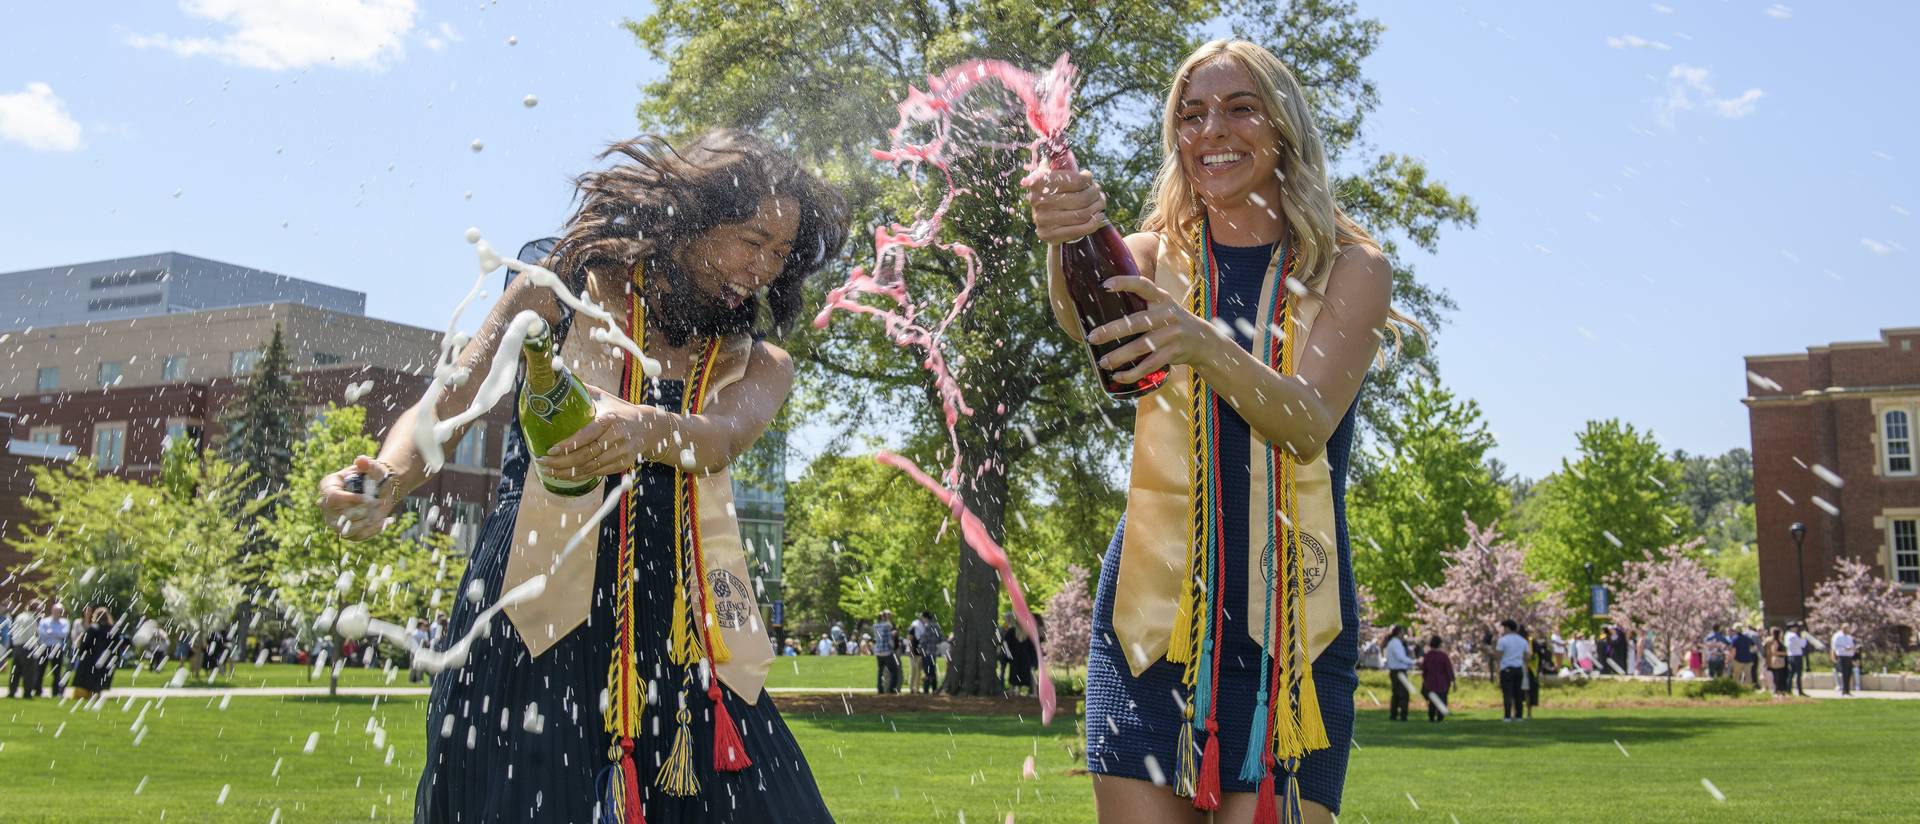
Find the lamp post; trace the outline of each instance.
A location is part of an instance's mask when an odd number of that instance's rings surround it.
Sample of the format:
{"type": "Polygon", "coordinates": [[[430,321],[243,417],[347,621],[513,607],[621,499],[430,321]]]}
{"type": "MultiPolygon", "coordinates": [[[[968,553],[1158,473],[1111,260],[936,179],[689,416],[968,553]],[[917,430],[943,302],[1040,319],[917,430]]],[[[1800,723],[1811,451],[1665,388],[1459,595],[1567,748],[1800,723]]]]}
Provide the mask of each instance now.
{"type": "Polygon", "coordinates": [[[1593,563],[1589,561],[1583,564],[1585,575],[1585,582],[1587,586],[1587,599],[1588,603],[1587,610],[1593,631],[1597,633],[1599,628],[1598,617],[1594,612],[1593,577],[1593,563]]]}
{"type": "Polygon", "coordinates": [[[1789,532],[1795,543],[1796,549],[1796,580],[1799,598],[1799,617],[1804,621],[1806,609],[1805,605],[1804,576],[1803,545],[1806,529],[1804,523],[1796,521],[1790,525],[1789,532]]]}

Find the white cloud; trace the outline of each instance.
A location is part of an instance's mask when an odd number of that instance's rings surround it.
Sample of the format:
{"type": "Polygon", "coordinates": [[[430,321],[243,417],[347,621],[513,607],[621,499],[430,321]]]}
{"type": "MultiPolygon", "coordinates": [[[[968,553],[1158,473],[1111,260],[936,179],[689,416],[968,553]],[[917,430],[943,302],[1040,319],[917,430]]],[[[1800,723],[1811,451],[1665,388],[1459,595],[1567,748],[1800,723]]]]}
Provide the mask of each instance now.
{"type": "Polygon", "coordinates": [[[69,114],[64,103],[47,83],[32,82],[21,92],[0,94],[0,139],[16,142],[36,151],[68,152],[77,151],[81,146],[82,127],[69,114]]]}
{"type": "Polygon", "coordinates": [[[442,22],[437,25],[437,33],[427,35],[423,42],[428,49],[434,51],[441,51],[450,43],[460,42],[464,39],[450,23],[442,22]]]}
{"type": "Polygon", "coordinates": [[[1861,244],[1869,251],[1877,255],[1886,256],[1891,255],[1895,251],[1894,247],[1888,244],[1869,238],[1862,237],[1860,240],[1861,244]]]}
{"type": "Polygon", "coordinates": [[[1651,5],[1652,10],[1657,13],[1670,15],[1674,13],[1674,9],[1668,6],[1657,3],[1651,5]]]}
{"type": "Polygon", "coordinates": [[[1754,112],[1757,101],[1765,95],[1759,88],[1747,89],[1740,97],[1714,100],[1714,107],[1719,115],[1728,119],[1740,119],[1754,112]]]}
{"type": "Polygon", "coordinates": [[[181,9],[191,16],[203,18],[233,29],[218,37],[177,37],[165,34],[129,36],[127,43],[138,48],[162,48],[183,57],[207,55],[235,65],[270,70],[296,69],[319,64],[379,71],[404,54],[403,38],[412,29],[417,15],[416,0],[181,0],[181,9]]]}
{"type": "Polygon", "coordinates": [[[1670,45],[1662,42],[1650,40],[1634,35],[1626,35],[1618,37],[1606,36],[1605,41],[1608,46],[1616,49],[1637,48],[1650,49],[1660,51],[1667,51],[1671,49],[1670,45]]]}
{"type": "Polygon", "coordinates": [[[1669,70],[1667,94],[1657,118],[1663,125],[1671,126],[1674,118],[1678,113],[1708,106],[1721,117],[1728,119],[1741,119],[1753,113],[1764,92],[1757,88],[1748,89],[1739,96],[1730,98],[1718,98],[1710,81],[1710,71],[1706,68],[1677,63],[1669,70]]]}
{"type": "Polygon", "coordinates": [[[1767,8],[1763,13],[1770,17],[1782,20],[1789,19],[1793,16],[1791,8],[1785,5],[1776,3],[1767,8]]]}

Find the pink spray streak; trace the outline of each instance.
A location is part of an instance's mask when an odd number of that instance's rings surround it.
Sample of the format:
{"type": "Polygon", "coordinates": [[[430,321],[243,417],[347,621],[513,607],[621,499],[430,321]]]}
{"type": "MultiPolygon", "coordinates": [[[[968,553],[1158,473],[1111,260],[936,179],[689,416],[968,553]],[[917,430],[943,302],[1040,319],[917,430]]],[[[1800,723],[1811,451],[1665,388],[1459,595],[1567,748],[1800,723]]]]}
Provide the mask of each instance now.
{"type": "MultiPolygon", "coordinates": [[[[1028,124],[1038,136],[1029,145],[1028,176],[1044,173],[1046,148],[1058,147],[1070,118],[1074,69],[1064,52],[1047,72],[1038,77],[1003,61],[970,60],[928,79],[927,91],[909,88],[907,98],[898,105],[900,121],[889,133],[891,147],[873,152],[874,158],[901,166],[931,165],[939,170],[947,190],[932,214],[906,225],[875,226],[875,265],[853,268],[846,283],[832,290],[813,325],[824,329],[836,310],[878,319],[895,345],[923,351],[922,367],[933,374],[954,459],[938,482],[907,458],[883,450],[874,456],[879,463],[901,469],[947,505],[960,526],[964,540],[996,573],[1013,606],[1017,622],[1030,638],[1039,638],[1035,620],[1006,554],[957,492],[963,477],[957,427],[960,416],[973,414],[940,346],[944,335],[968,304],[979,273],[979,263],[971,247],[938,241],[944,217],[961,189],[955,183],[946,154],[955,108],[966,95],[991,79],[1015,94],[1023,102],[1028,124]],[[929,329],[912,297],[905,273],[909,250],[928,248],[953,254],[966,264],[962,286],[948,312],[929,329]],[[933,138],[925,143],[911,143],[904,134],[915,123],[932,124],[933,138]],[[864,294],[890,299],[892,308],[861,303],[864,294]]],[[[1050,723],[1057,705],[1055,690],[1043,658],[1038,669],[1042,724],[1050,723]]]]}

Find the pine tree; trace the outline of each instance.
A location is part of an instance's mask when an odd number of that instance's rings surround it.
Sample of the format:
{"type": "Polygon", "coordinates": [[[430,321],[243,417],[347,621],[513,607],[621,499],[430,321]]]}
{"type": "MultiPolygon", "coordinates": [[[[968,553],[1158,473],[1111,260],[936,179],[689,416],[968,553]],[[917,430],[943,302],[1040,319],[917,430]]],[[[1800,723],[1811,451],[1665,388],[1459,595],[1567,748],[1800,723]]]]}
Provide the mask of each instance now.
{"type": "Polygon", "coordinates": [[[221,457],[230,463],[244,466],[254,474],[255,480],[250,492],[256,496],[277,494],[284,486],[291,466],[292,444],[301,437],[300,392],[291,372],[291,360],[283,341],[281,329],[276,325],[273,335],[262,350],[262,355],[238,396],[221,413],[222,440],[220,446],[221,457]]]}

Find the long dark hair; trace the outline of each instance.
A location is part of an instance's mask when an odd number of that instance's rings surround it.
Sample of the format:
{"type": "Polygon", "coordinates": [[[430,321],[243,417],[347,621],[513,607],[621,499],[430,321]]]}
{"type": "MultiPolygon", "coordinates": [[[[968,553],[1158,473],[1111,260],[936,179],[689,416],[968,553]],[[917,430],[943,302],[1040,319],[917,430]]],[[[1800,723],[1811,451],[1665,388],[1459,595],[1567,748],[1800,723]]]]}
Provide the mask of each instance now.
{"type": "Polygon", "coordinates": [[[767,287],[764,309],[753,297],[756,337],[784,335],[800,313],[804,281],[838,255],[847,240],[848,208],[838,191],[805,171],[791,155],[765,141],[734,129],[706,131],[676,148],[663,137],[644,136],[611,144],[597,159],[620,158],[612,167],[585,173],[575,179],[577,207],[551,252],[552,270],[566,278],[575,292],[583,288],[589,267],[616,268],[624,272],[640,262],[648,272],[666,272],[677,249],[715,227],[749,220],[766,196],[792,197],[799,202],[800,219],[792,249],[779,276],[767,287]]]}

